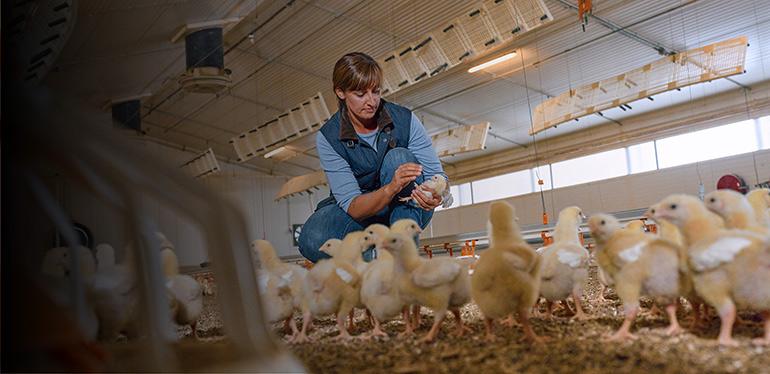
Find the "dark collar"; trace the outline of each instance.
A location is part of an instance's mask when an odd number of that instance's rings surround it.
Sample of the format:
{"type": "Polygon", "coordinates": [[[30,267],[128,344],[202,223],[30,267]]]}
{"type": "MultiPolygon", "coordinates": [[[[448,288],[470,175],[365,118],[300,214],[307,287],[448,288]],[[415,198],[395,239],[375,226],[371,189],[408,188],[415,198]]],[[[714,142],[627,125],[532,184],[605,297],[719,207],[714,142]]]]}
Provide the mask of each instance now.
{"type": "MultiPolygon", "coordinates": [[[[340,122],[340,135],[339,137],[341,141],[358,141],[358,136],[349,118],[346,106],[344,104],[339,108],[340,122]]],[[[378,131],[385,129],[392,129],[394,125],[391,117],[387,110],[384,109],[386,101],[381,99],[379,107],[375,115],[377,121],[378,131]]]]}

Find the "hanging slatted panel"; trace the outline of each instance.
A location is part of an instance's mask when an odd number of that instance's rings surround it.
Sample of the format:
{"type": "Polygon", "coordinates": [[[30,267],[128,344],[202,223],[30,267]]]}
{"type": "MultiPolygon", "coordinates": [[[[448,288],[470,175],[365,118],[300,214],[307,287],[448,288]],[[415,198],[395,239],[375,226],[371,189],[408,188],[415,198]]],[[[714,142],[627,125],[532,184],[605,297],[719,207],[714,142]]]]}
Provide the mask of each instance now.
{"type": "Polygon", "coordinates": [[[467,36],[472,48],[477,54],[481,54],[486,50],[496,45],[499,41],[492,23],[483,7],[479,6],[472,9],[467,13],[458,19],[460,25],[467,36]]]}
{"type": "Polygon", "coordinates": [[[485,148],[487,136],[490,126],[489,122],[483,122],[478,124],[459,127],[436,134],[431,137],[434,148],[439,157],[449,156],[472,151],[481,150],[485,148]]]}
{"type": "Polygon", "coordinates": [[[520,18],[521,23],[524,25],[527,31],[534,29],[553,19],[553,17],[548,9],[542,0],[515,0],[513,3],[514,7],[520,18]]]}
{"type": "Polygon", "coordinates": [[[323,170],[320,170],[315,172],[291,178],[291,179],[282,186],[275,198],[277,200],[290,197],[313,190],[323,185],[327,184],[326,176],[323,170]]]}
{"type": "Polygon", "coordinates": [[[576,88],[544,101],[535,108],[533,116],[533,129],[530,134],[536,133],[565,122],[660,93],[695,84],[729,76],[743,73],[748,41],[747,37],[743,36],[723,41],[662,58],[649,64],[617,76],[576,88]]]}
{"type": "Polygon", "coordinates": [[[239,162],[243,162],[257,156],[262,155],[280,148],[297,139],[315,132],[329,119],[331,115],[320,91],[316,96],[312,97],[274,119],[256,127],[231,139],[230,142],[233,146],[239,158],[239,162]]]}
{"type": "Polygon", "coordinates": [[[511,0],[484,0],[483,5],[486,10],[490,20],[494,26],[500,38],[504,41],[506,41],[522,33],[523,29],[516,11],[511,0]]]}
{"type": "Polygon", "coordinates": [[[382,85],[383,96],[392,94],[410,85],[436,75],[465,61],[468,57],[481,55],[525,32],[552,20],[552,16],[542,0],[484,0],[472,4],[461,16],[421,38],[387,54],[378,60],[383,70],[384,81],[382,85]]]}
{"type": "Polygon", "coordinates": [[[186,173],[195,178],[202,178],[220,172],[221,170],[213,150],[210,148],[180,166],[186,173]]]}
{"type": "Polygon", "coordinates": [[[449,66],[449,61],[435,40],[431,33],[427,38],[415,46],[413,50],[417,57],[423,64],[427,68],[428,76],[432,76],[448,68],[449,66]]]}

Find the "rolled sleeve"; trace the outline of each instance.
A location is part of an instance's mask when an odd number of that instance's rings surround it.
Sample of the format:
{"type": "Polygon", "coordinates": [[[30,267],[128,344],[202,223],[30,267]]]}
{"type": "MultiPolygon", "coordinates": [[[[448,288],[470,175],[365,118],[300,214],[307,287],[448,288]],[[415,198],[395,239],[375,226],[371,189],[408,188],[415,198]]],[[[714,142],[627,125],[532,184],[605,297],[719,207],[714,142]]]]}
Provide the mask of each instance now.
{"type": "Polygon", "coordinates": [[[339,206],[346,212],[354,198],[362,194],[357,181],[349,165],[333,148],[321,132],[317,132],[316,141],[317,149],[321,165],[326,175],[330,189],[339,206]]]}

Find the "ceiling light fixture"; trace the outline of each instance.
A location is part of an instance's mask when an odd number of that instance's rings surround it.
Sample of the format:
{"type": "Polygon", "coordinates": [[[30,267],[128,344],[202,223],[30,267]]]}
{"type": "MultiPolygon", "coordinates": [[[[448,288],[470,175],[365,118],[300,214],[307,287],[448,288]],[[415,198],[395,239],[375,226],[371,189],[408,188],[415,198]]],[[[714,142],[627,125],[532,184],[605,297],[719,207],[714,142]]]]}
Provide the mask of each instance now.
{"type": "Polygon", "coordinates": [[[494,59],[472,67],[468,71],[469,73],[473,73],[500,63],[511,59],[516,56],[516,52],[514,51],[494,59]]]}

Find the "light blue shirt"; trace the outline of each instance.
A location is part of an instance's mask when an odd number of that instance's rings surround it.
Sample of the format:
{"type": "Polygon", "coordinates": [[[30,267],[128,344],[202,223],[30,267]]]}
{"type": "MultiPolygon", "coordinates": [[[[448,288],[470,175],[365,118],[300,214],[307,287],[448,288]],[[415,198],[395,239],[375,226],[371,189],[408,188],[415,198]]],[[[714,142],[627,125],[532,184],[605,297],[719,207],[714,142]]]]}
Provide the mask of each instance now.
{"type": "MultiPolygon", "coordinates": [[[[362,194],[361,190],[348,162],[335,151],[322,133],[318,132],[316,136],[316,145],[322,168],[325,172],[329,186],[339,206],[347,212],[353,199],[362,194]]],[[[426,180],[436,174],[440,174],[446,177],[441,164],[432,145],[431,140],[420,120],[412,113],[409,139],[407,147],[423,167],[423,174],[426,180]]],[[[358,134],[359,138],[376,149],[375,139],[379,131],[375,131],[368,134],[358,134]]]]}

